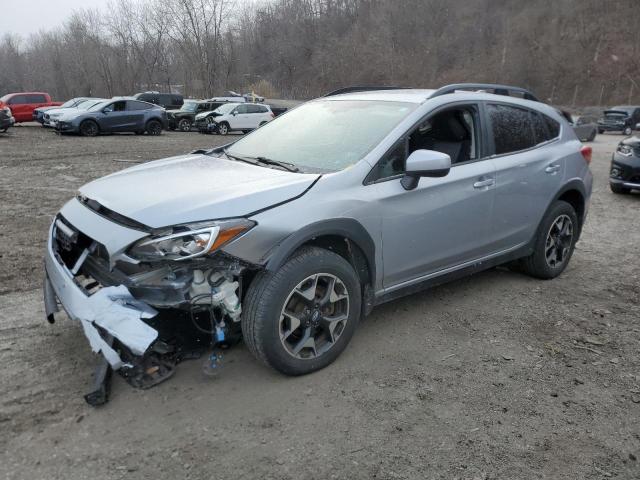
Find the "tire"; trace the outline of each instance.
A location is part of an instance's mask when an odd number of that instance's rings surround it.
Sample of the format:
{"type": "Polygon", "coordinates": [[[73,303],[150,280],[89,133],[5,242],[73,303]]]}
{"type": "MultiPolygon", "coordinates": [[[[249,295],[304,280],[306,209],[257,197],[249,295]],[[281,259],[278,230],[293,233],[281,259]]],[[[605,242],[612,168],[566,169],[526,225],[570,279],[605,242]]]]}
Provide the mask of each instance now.
{"type": "Polygon", "coordinates": [[[603,134],[604,132],[604,130],[602,129],[598,129],[598,134],[603,134]]]}
{"type": "Polygon", "coordinates": [[[183,132],[190,132],[192,124],[190,123],[192,122],[187,119],[181,119],[178,123],[178,130],[182,131],[183,132]]]}
{"type": "Polygon", "coordinates": [[[623,131],[623,135],[628,136],[630,136],[633,132],[632,128],[630,127],[626,127],[623,131]]]}
{"type": "Polygon", "coordinates": [[[522,260],[522,264],[524,272],[534,277],[542,279],[551,279],[560,275],[569,263],[574,250],[579,228],[577,216],[574,209],[569,203],[559,200],[552,205],[545,215],[538,229],[534,243],[534,250],[532,254],[522,260]],[[570,238],[562,234],[566,221],[570,221],[570,238]],[[556,263],[552,262],[555,250],[556,263]],[[554,233],[557,234],[558,239],[552,238],[554,233]]]}
{"type": "Polygon", "coordinates": [[[325,367],[334,361],[346,347],[354,333],[360,317],[361,301],[361,286],[356,272],[344,258],[328,250],[315,247],[305,247],[298,251],[276,272],[265,271],[258,273],[250,285],[244,302],[241,326],[245,343],[253,355],[262,362],[286,375],[301,375],[310,373],[325,367]],[[283,312],[296,308],[296,316],[300,322],[297,327],[294,323],[295,318],[283,312]],[[329,315],[318,305],[326,301],[325,306],[333,311],[329,315]],[[306,300],[301,292],[315,298],[306,300]],[[326,295],[328,285],[332,285],[330,295],[326,295]],[[316,297],[319,290],[321,299],[316,297]]]}
{"type": "Polygon", "coordinates": [[[264,121],[260,123],[259,126],[260,127],[261,127],[269,122],[266,121],[264,121]]]}
{"type": "Polygon", "coordinates": [[[157,120],[149,120],[146,125],[145,129],[148,134],[156,136],[156,135],[160,135],[162,131],[162,124],[157,120]]]}
{"type": "Polygon", "coordinates": [[[217,129],[217,133],[221,135],[226,135],[228,134],[230,130],[229,125],[227,122],[221,122],[220,124],[219,122],[217,129]]]}
{"type": "Polygon", "coordinates": [[[626,194],[630,193],[631,189],[612,183],[610,183],[610,188],[613,193],[618,194],[626,194]]]}
{"type": "Polygon", "coordinates": [[[587,139],[588,142],[593,142],[595,140],[597,132],[594,130],[587,139]]]}
{"type": "Polygon", "coordinates": [[[91,120],[86,120],[81,123],[79,127],[79,131],[82,136],[87,136],[91,137],[99,135],[99,126],[95,121],[91,120]]]}

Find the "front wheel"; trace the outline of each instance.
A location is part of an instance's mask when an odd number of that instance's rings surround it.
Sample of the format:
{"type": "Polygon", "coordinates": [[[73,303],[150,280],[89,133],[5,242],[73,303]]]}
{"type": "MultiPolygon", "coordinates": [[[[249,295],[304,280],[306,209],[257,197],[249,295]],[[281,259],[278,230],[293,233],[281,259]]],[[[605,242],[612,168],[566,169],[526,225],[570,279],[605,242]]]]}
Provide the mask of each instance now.
{"type": "Polygon", "coordinates": [[[246,344],[254,356],[266,364],[287,375],[302,375],[321,369],[333,362],[345,348],[353,335],[360,316],[361,300],[361,287],[356,272],[344,258],[328,250],[314,247],[308,247],[300,250],[275,272],[264,271],[258,274],[249,287],[243,310],[242,323],[243,336],[246,344]]]}
{"type": "Polygon", "coordinates": [[[190,132],[191,128],[191,122],[187,119],[181,119],[178,124],[178,129],[184,132],[190,132]]]}
{"type": "Polygon", "coordinates": [[[626,127],[623,132],[624,135],[626,136],[630,136],[633,132],[631,127],[626,127]]]}
{"type": "Polygon", "coordinates": [[[542,279],[552,279],[561,274],[567,266],[573,253],[579,230],[577,215],[572,205],[563,201],[558,201],[551,206],[540,224],[534,243],[534,252],[522,261],[525,272],[534,277],[542,279]]]}
{"type": "Polygon", "coordinates": [[[229,132],[229,126],[226,122],[222,122],[218,124],[217,129],[217,133],[221,135],[227,135],[229,132]]]}
{"type": "Polygon", "coordinates": [[[99,127],[98,127],[97,123],[91,120],[84,120],[80,125],[79,132],[80,130],[81,135],[86,136],[92,137],[98,135],[99,131],[99,127]]]}

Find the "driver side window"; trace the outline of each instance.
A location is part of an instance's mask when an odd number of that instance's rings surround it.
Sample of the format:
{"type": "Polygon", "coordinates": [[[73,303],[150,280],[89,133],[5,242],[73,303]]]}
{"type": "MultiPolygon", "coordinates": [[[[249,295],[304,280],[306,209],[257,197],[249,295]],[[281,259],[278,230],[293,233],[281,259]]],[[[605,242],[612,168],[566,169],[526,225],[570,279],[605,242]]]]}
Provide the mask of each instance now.
{"type": "Polygon", "coordinates": [[[406,159],[413,151],[421,149],[437,151],[448,154],[451,158],[452,165],[468,162],[479,158],[478,140],[479,136],[478,119],[478,110],[475,104],[448,108],[430,116],[410,132],[378,162],[367,178],[367,183],[374,182],[402,175],[405,170],[406,159]]]}

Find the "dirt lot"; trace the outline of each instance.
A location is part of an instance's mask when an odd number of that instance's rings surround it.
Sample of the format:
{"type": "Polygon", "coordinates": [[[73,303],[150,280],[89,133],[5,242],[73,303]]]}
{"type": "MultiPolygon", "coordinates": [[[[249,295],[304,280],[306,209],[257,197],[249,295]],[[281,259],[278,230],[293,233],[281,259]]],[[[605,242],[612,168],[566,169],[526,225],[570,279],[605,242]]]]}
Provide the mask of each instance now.
{"type": "Polygon", "coordinates": [[[556,281],[539,281],[499,268],[382,306],[363,323],[346,352],[330,368],[303,378],[286,378],[256,363],[242,345],[229,352],[219,378],[203,377],[199,362],[183,363],[172,380],[148,391],[136,391],[116,377],[110,404],[94,410],[83,401],[94,359],[79,326],[62,316],[53,327],[44,321],[41,298],[42,254],[51,217],[82,183],[130,165],[117,160],[144,161],[221,143],[221,137],[169,132],[159,137],[112,136],[96,138],[59,137],[36,126],[21,126],[0,137],[0,379],[0,477],[16,479],[155,478],[280,478],[571,479],[640,478],[640,258],[640,195],[614,196],[607,187],[609,157],[620,135],[602,135],[594,143],[595,190],[588,223],[568,270],[556,281]]]}

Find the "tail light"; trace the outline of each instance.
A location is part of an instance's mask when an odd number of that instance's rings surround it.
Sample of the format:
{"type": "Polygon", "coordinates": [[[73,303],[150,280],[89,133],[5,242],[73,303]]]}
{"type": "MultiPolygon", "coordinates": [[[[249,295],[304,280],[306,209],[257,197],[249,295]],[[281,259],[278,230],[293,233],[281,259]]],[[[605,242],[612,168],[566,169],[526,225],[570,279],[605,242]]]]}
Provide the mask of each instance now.
{"type": "Polygon", "coordinates": [[[592,147],[588,146],[582,146],[581,150],[580,148],[580,152],[588,166],[590,164],[592,160],[592,147]]]}

